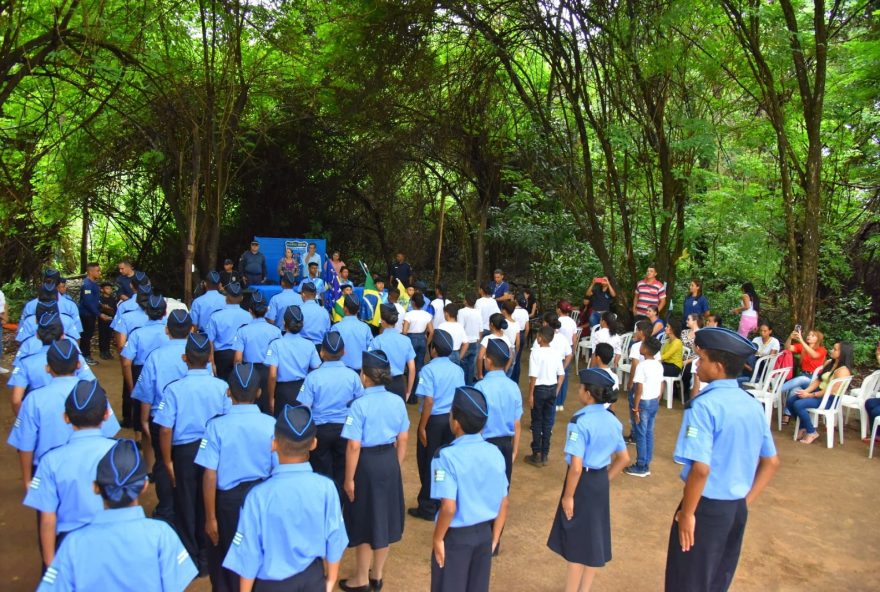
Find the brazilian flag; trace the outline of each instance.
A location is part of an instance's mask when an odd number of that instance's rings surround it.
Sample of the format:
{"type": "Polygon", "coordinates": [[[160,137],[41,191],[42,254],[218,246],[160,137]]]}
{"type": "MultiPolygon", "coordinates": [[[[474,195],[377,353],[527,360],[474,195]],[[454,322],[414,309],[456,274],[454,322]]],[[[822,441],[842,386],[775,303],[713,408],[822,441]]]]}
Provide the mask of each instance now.
{"type": "Polygon", "coordinates": [[[334,324],[342,320],[345,315],[344,306],[344,297],[340,297],[334,302],[330,311],[331,315],[331,319],[334,324]]]}
{"type": "Polygon", "coordinates": [[[365,264],[362,261],[360,264],[365,275],[365,281],[363,295],[361,299],[358,318],[370,325],[377,327],[379,326],[381,317],[380,312],[381,296],[376,287],[371,274],[365,264]]]}

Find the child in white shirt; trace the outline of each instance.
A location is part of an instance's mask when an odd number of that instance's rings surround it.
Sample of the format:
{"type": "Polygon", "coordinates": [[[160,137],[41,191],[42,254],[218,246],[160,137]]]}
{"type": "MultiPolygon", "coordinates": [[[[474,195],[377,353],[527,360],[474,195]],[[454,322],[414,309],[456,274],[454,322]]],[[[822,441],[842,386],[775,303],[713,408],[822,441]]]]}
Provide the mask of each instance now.
{"type": "Polygon", "coordinates": [[[532,454],[526,457],[526,462],[535,466],[547,466],[553,425],[555,421],[556,407],[556,398],[562,386],[565,373],[562,360],[558,354],[550,345],[554,335],[554,328],[545,325],[538,333],[536,342],[538,346],[531,350],[529,365],[529,407],[531,408],[532,454]]]}
{"type": "Polygon", "coordinates": [[[653,457],[654,437],[654,422],[664,387],[662,363],[653,357],[661,350],[661,343],[654,337],[649,337],[641,342],[640,354],[645,359],[639,363],[634,373],[633,381],[634,389],[630,397],[631,403],[630,407],[634,429],[633,434],[637,449],[637,462],[624,470],[627,474],[639,477],[646,477],[650,475],[650,463],[653,457]]]}

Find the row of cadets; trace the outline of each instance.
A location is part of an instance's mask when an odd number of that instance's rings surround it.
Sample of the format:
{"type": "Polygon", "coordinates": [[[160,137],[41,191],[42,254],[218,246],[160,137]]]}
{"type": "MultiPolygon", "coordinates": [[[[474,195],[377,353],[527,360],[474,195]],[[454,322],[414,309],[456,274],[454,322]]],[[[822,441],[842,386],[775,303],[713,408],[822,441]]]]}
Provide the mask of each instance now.
{"type": "Polygon", "coordinates": [[[64,592],[78,590],[161,590],[167,592],[182,592],[198,573],[174,530],[163,521],[147,519],[137,500],[148,486],[147,469],[133,440],[121,440],[116,442],[99,461],[96,469],[84,481],[100,493],[104,509],[96,514],[91,523],[69,533],[43,577],[37,592],[64,592]]]}
{"type": "MultiPolygon", "coordinates": [[[[303,308],[292,304],[283,311],[283,326],[285,333],[269,345],[266,355],[266,364],[269,370],[268,377],[268,390],[263,394],[264,404],[272,415],[277,416],[286,404],[294,404],[308,374],[321,365],[321,359],[312,342],[302,336],[304,321],[303,308]]],[[[322,308],[321,312],[326,317],[326,313],[322,308]]]]}
{"type": "Polygon", "coordinates": [[[169,341],[152,352],[147,358],[138,380],[132,391],[132,398],[140,403],[140,411],[139,422],[147,465],[151,467],[158,503],[152,516],[174,523],[174,512],[173,489],[160,446],[160,426],[155,423],[154,419],[162,400],[164,390],[167,385],[183,377],[187,371],[187,366],[183,359],[187,342],[193,325],[190,315],[183,310],[174,310],[168,315],[166,329],[169,341]]]}
{"type": "Polygon", "coordinates": [[[208,420],[229,410],[232,404],[227,396],[228,383],[213,376],[208,366],[211,355],[211,344],[206,334],[192,333],[188,336],[184,356],[187,367],[186,375],[168,384],[162,394],[162,398],[153,420],[160,428],[159,438],[162,457],[173,487],[174,511],[174,523],[184,545],[199,569],[200,575],[208,573],[207,550],[202,489],[203,483],[203,469],[194,462],[206,430],[208,420]]]}
{"type": "MultiPolygon", "coordinates": [[[[232,343],[232,348],[235,352],[233,361],[234,365],[243,362],[253,364],[259,376],[261,392],[268,393],[266,397],[261,397],[258,403],[263,413],[271,413],[270,397],[268,396],[269,368],[267,361],[270,344],[281,337],[281,329],[268,322],[265,317],[268,307],[265,298],[261,292],[255,290],[252,294],[248,307],[251,317],[250,321],[236,331],[232,343]]],[[[229,374],[220,374],[220,378],[230,381],[229,374]]]]}
{"type": "Polygon", "coordinates": [[[488,592],[493,551],[497,550],[507,516],[509,483],[505,475],[504,458],[496,446],[485,441],[481,435],[490,412],[484,394],[472,387],[461,386],[455,389],[449,417],[450,429],[455,438],[451,443],[438,449],[431,462],[431,496],[441,501],[433,535],[431,577],[431,592],[488,592]]]}
{"type": "MultiPolygon", "coordinates": [[[[40,345],[38,349],[29,354],[18,357],[14,360],[13,369],[7,384],[12,390],[11,397],[13,413],[17,415],[25,396],[32,391],[48,384],[52,378],[47,368],[47,354],[51,344],[60,340],[68,341],[76,346],[75,342],[65,338],[63,327],[62,323],[57,312],[51,312],[42,314],[39,320],[36,337],[40,345]]],[[[80,380],[95,380],[94,375],[87,365],[84,358],[77,352],[79,364],[75,374],[80,380]]]]}
{"type": "MultiPolygon", "coordinates": [[[[151,353],[168,342],[169,338],[167,333],[165,316],[167,307],[165,298],[156,294],[152,294],[147,297],[145,312],[148,319],[147,323],[134,329],[128,334],[126,342],[120,354],[126,388],[132,391],[142,371],[144,364],[151,353]]],[[[134,426],[136,431],[140,431],[140,422],[136,422],[134,426]]]]}
{"type": "Polygon", "coordinates": [[[389,391],[400,396],[404,401],[408,401],[412,394],[416,376],[415,352],[410,339],[403,335],[395,328],[399,320],[399,312],[397,306],[393,304],[382,304],[380,307],[381,333],[373,338],[369,347],[369,351],[381,350],[385,353],[389,361],[391,373],[391,381],[387,387],[389,391]]]}
{"type": "Polygon", "coordinates": [[[233,342],[239,328],[249,323],[252,318],[250,314],[240,306],[243,298],[241,284],[231,283],[225,287],[225,295],[226,305],[221,309],[213,313],[208,321],[206,334],[211,342],[213,353],[213,362],[216,372],[216,376],[224,380],[228,379],[234,365],[235,353],[233,342]]]}
{"type": "Polygon", "coordinates": [[[415,394],[419,397],[420,415],[418,427],[417,462],[421,484],[418,496],[418,506],[407,510],[410,515],[427,520],[434,520],[439,506],[439,501],[431,496],[431,461],[437,449],[451,442],[453,438],[450,426],[449,415],[456,387],[464,386],[464,374],[461,368],[447,357],[452,351],[452,337],[444,331],[436,330],[429,348],[432,360],[424,366],[419,374],[415,394]]]}
{"type": "MultiPolygon", "coordinates": [[[[364,389],[363,395],[356,398],[348,409],[341,435],[347,444],[344,485],[345,495],[343,507],[349,547],[355,548],[356,563],[354,575],[338,583],[342,591],[365,592],[382,589],[384,565],[389,555],[390,545],[401,540],[404,526],[404,498],[401,471],[407,448],[409,421],[405,404],[401,398],[387,389],[392,379],[392,370],[389,358],[384,350],[374,350],[363,353],[360,383],[364,389]]],[[[317,437],[320,444],[320,425],[317,437]]]]}
{"type": "Polygon", "coordinates": [[[310,282],[305,282],[301,284],[301,294],[303,298],[303,303],[301,307],[301,311],[303,316],[303,325],[301,331],[302,337],[308,340],[315,345],[315,349],[319,351],[325,334],[329,331],[331,325],[329,316],[326,310],[316,300],[318,289],[314,283],[310,282]]]}
{"type": "Polygon", "coordinates": [[[314,473],[309,463],[309,454],[315,447],[317,430],[310,411],[306,406],[285,406],[276,421],[272,450],[277,453],[279,464],[273,468],[270,478],[250,490],[241,509],[237,531],[222,566],[240,575],[241,590],[257,589],[264,592],[299,590],[332,590],[337,580],[341,557],[348,542],[337,491],[332,481],[325,476],[314,473]]]}
{"type": "Polygon", "coordinates": [[[272,443],[275,423],[274,419],[262,413],[255,402],[261,394],[258,373],[252,364],[236,364],[231,374],[229,389],[232,405],[229,411],[208,421],[195,461],[204,471],[204,486],[205,530],[210,541],[208,556],[212,589],[217,592],[238,592],[240,580],[236,574],[221,566],[238,527],[239,511],[246,496],[252,487],[269,476],[273,465],[272,443]]]}
{"type": "MultiPolygon", "coordinates": [[[[132,323],[130,329],[128,319],[124,316],[128,313],[141,310],[138,304],[138,297],[148,297],[152,292],[152,285],[146,274],[138,270],[130,279],[129,285],[133,291],[134,296],[120,302],[110,323],[110,328],[116,333],[115,340],[118,351],[122,351],[127,340],[127,335],[137,323],[132,323]]],[[[132,401],[131,393],[125,380],[125,375],[120,359],[120,370],[122,374],[122,427],[132,427],[137,420],[140,412],[135,413],[136,409],[132,401]]],[[[144,325],[147,319],[143,319],[144,325]]]]}
{"type": "Polygon", "coordinates": [[[72,317],[69,313],[62,310],[62,300],[68,302],[63,298],[59,299],[56,284],[48,280],[39,289],[37,298],[28,302],[33,304],[32,308],[34,313],[22,316],[15,339],[20,345],[36,334],[39,319],[43,314],[54,312],[58,314],[66,334],[73,339],[78,340],[81,332],[77,323],[78,317],[72,317]]]}
{"type": "Polygon", "coordinates": [[[97,381],[79,381],[64,402],[64,421],[72,426],[73,433],[67,443],[46,453],[42,459],[26,493],[24,504],[38,511],[40,516],[39,534],[42,556],[46,565],[52,564],[56,551],[67,534],[91,522],[103,508],[100,496],[94,491],[93,482],[87,477],[95,474],[99,462],[116,441],[101,432],[102,425],[110,416],[106,394],[97,381]]]}
{"type": "MultiPolygon", "coordinates": [[[[53,292],[54,300],[57,304],[59,313],[63,316],[71,319],[78,335],[82,332],[82,326],[79,318],[78,307],[67,295],[60,292],[59,286],[66,283],[66,279],[62,277],[59,271],[54,269],[45,269],[43,276],[43,284],[42,289],[53,292]]],[[[37,305],[40,299],[38,294],[38,297],[30,300],[24,305],[19,321],[19,327],[25,323],[29,317],[40,317],[37,313],[37,305]]]]}
{"type": "Polygon", "coordinates": [[[200,296],[194,299],[191,306],[190,311],[193,326],[201,332],[206,332],[208,322],[213,313],[225,307],[226,303],[225,297],[219,290],[221,283],[220,273],[213,270],[206,275],[204,282],[205,286],[205,292],[200,296]]]}
{"type": "Polygon", "coordinates": [[[296,279],[292,271],[285,271],[281,276],[280,281],[282,289],[280,293],[276,294],[270,299],[267,312],[265,318],[271,323],[279,327],[282,325],[284,312],[288,307],[294,305],[301,306],[304,302],[303,297],[292,288],[296,285],[296,279]]]}
{"type": "Polygon", "coordinates": [[[345,312],[345,316],[329,330],[333,332],[339,332],[345,344],[345,352],[342,358],[343,363],[356,372],[361,370],[363,352],[368,350],[373,337],[369,325],[359,320],[357,316],[360,309],[360,304],[355,296],[348,294],[343,299],[343,305],[345,312]]]}
{"type": "Polygon", "coordinates": [[[310,408],[317,431],[317,446],[310,455],[310,463],[315,472],[328,476],[334,481],[341,499],[346,457],[346,441],[341,435],[348,412],[348,407],[355,399],[364,393],[358,373],[347,367],[341,360],[345,356],[346,346],[342,336],[336,332],[329,332],[325,336],[321,354],[322,363],[320,367],[308,374],[295,401],[310,408]]]}

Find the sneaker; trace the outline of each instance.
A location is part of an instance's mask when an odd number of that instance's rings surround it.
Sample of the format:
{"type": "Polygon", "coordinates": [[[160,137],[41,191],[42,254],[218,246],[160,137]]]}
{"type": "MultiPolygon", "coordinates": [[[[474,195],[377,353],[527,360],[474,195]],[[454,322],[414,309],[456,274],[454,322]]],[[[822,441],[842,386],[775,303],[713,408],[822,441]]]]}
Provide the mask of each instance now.
{"type": "Polygon", "coordinates": [[[0,367],[0,375],[10,374],[10,370],[4,367],[0,367]]]}
{"type": "Polygon", "coordinates": [[[686,464],[682,461],[680,461],[676,459],[673,459],[675,463],[676,464],[684,466],[686,464]]]}
{"type": "Polygon", "coordinates": [[[548,464],[548,454],[541,454],[541,458],[540,456],[541,462],[541,466],[547,466],[548,464]]]}
{"type": "Polygon", "coordinates": [[[649,469],[640,467],[634,464],[624,470],[624,472],[629,475],[637,477],[648,477],[651,473],[649,469]]]}
{"type": "Polygon", "coordinates": [[[541,456],[539,453],[533,453],[533,454],[526,456],[524,460],[527,463],[539,467],[543,466],[541,456]]]}
{"type": "Polygon", "coordinates": [[[85,357],[85,362],[86,360],[87,365],[92,366],[99,364],[99,362],[93,358],[91,357],[85,357]]]}
{"type": "Polygon", "coordinates": [[[624,439],[627,445],[635,445],[636,443],[632,435],[628,435],[624,439]]]}
{"type": "Polygon", "coordinates": [[[559,412],[564,410],[564,406],[562,405],[557,405],[556,407],[556,411],[559,412]]]}
{"type": "Polygon", "coordinates": [[[420,508],[414,507],[416,508],[410,508],[406,511],[410,516],[428,521],[433,521],[435,517],[426,512],[422,511],[420,508]]]}

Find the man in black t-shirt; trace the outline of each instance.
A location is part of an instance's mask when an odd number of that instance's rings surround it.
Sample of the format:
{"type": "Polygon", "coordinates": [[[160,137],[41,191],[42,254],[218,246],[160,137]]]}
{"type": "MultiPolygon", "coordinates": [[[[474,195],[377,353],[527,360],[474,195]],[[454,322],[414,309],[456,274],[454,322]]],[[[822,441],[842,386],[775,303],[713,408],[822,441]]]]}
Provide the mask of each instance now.
{"type": "Polygon", "coordinates": [[[396,286],[398,280],[405,286],[411,285],[411,283],[413,274],[411,265],[405,260],[405,256],[402,252],[398,252],[396,256],[396,263],[391,268],[389,285],[396,286]]]}
{"type": "Polygon", "coordinates": [[[613,300],[616,296],[616,292],[610,283],[607,277],[595,277],[587,290],[586,295],[590,300],[592,310],[590,318],[590,326],[595,327],[599,322],[602,313],[609,311],[613,300]]]}

